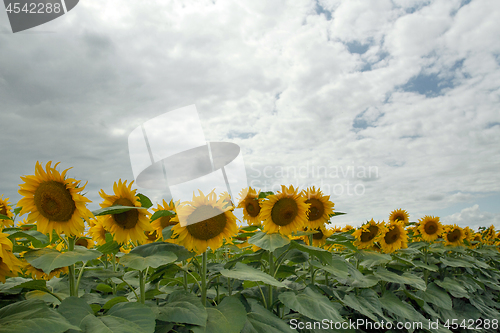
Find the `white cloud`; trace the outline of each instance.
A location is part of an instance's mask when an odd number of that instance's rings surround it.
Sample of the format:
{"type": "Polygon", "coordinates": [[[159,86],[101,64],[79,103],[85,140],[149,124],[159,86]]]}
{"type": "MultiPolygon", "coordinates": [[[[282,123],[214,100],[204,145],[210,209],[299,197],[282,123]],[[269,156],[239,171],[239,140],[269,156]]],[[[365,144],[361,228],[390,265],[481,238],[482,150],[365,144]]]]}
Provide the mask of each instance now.
{"type": "Polygon", "coordinates": [[[477,231],[479,226],[488,227],[494,225],[497,230],[500,228],[500,214],[498,213],[496,214],[488,212],[483,212],[479,209],[479,205],[476,204],[471,207],[465,208],[459,213],[456,213],[442,218],[441,221],[446,224],[456,224],[461,227],[465,227],[468,226],[477,231]]]}

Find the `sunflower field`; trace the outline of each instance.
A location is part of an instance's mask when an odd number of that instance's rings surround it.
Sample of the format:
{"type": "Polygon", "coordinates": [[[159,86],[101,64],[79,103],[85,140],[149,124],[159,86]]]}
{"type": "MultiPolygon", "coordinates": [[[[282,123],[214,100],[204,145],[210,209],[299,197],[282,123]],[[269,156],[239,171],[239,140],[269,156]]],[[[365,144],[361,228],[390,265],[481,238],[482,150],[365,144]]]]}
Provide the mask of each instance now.
{"type": "Polygon", "coordinates": [[[346,213],[336,211],[329,197],[314,187],[300,190],[284,184],[276,193],[258,191],[252,188],[242,189],[237,198],[215,192],[194,194],[191,202],[162,202],[156,204],[133,188],[133,182],[118,180],[113,187],[113,193],[98,192],[102,200],[99,210],[91,211],[86,207],[91,201],[82,194],[87,184],[66,176],[68,169],[61,172],[50,161],[44,167],[37,162],[34,175],[22,176],[19,193],[23,197],[14,205],[0,195],[0,333],[74,332],[189,333],[380,332],[500,332],[500,235],[493,226],[473,230],[455,225],[443,225],[436,216],[425,216],[417,221],[411,221],[406,210],[394,209],[385,221],[368,220],[360,228],[330,226],[335,217],[346,213]],[[237,208],[243,211],[243,221],[239,221],[233,213],[237,208]],[[207,212],[213,217],[199,220],[207,212]]]}

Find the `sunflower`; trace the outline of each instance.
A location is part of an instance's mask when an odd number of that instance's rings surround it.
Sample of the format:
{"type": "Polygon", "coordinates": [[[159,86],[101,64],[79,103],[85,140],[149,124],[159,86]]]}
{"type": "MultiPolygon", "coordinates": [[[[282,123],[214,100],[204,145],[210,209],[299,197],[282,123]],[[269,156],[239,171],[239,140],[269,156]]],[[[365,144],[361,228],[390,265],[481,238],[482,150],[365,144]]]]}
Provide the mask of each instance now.
{"type": "Polygon", "coordinates": [[[474,244],[471,243],[470,247],[474,249],[482,245],[483,241],[481,233],[476,233],[471,236],[471,242],[478,242],[474,244]]]}
{"type": "Polygon", "coordinates": [[[75,245],[80,246],[86,247],[88,249],[92,249],[94,246],[95,245],[93,240],[91,238],[85,237],[80,237],[75,243],[75,245]]]}
{"type": "Polygon", "coordinates": [[[264,222],[264,232],[269,233],[281,233],[287,235],[295,231],[300,230],[307,224],[307,212],[310,206],[310,204],[305,203],[306,199],[300,196],[299,195],[292,185],[288,188],[282,184],[282,191],[275,195],[271,195],[267,196],[267,200],[262,204],[261,213],[261,217],[264,222]]]}
{"type": "Polygon", "coordinates": [[[5,233],[0,232],[0,281],[4,283],[6,282],[6,277],[12,277],[16,276],[21,272],[20,268],[21,262],[12,252],[13,248],[13,244],[8,237],[9,235],[5,233]]]}
{"type": "Polygon", "coordinates": [[[418,233],[422,238],[424,240],[428,242],[433,242],[443,233],[444,229],[442,225],[439,220],[439,217],[429,216],[425,215],[423,218],[419,219],[419,223],[417,227],[418,233]]]}
{"type": "Polygon", "coordinates": [[[40,279],[47,280],[47,281],[53,278],[54,277],[60,277],[61,274],[68,274],[69,270],[68,267],[63,267],[57,268],[53,270],[48,274],[46,274],[43,270],[39,269],[36,268],[27,262],[25,262],[21,265],[23,266],[24,274],[27,275],[31,275],[32,279],[37,280],[42,280],[40,279]]]}
{"type": "Polygon", "coordinates": [[[88,232],[88,233],[92,238],[95,243],[100,246],[106,243],[106,233],[109,233],[108,232],[104,227],[102,221],[102,217],[98,215],[96,222],[93,222],[93,226],[91,226],[88,232]]]}
{"type": "Polygon", "coordinates": [[[260,215],[261,209],[261,204],[262,200],[259,199],[260,189],[258,193],[254,188],[249,187],[248,189],[242,189],[240,193],[240,200],[237,208],[243,208],[243,219],[248,222],[248,225],[252,225],[259,226],[261,223],[260,215]]]}
{"type": "Polygon", "coordinates": [[[483,241],[489,245],[491,245],[493,244],[496,237],[495,230],[494,226],[492,224],[490,227],[483,231],[482,235],[483,241]]]}
{"type": "Polygon", "coordinates": [[[0,197],[0,214],[1,214],[10,218],[11,219],[0,219],[0,229],[4,228],[5,227],[12,227],[13,225],[13,221],[12,219],[14,215],[13,214],[9,205],[8,198],[3,199],[3,193],[0,197]]]}
{"type": "Polygon", "coordinates": [[[307,220],[306,226],[312,229],[316,229],[320,228],[329,221],[329,215],[334,213],[333,212],[334,203],[329,200],[330,196],[324,196],[320,189],[316,190],[314,186],[312,188],[308,188],[302,191],[301,196],[306,198],[306,203],[311,205],[310,206],[307,213],[308,222],[307,220]]]}
{"type": "Polygon", "coordinates": [[[408,225],[409,221],[409,215],[407,211],[406,210],[398,209],[392,211],[389,216],[389,222],[403,221],[404,225],[408,225]]]}
{"type": "Polygon", "coordinates": [[[219,195],[219,199],[222,199],[225,205],[224,206],[225,210],[226,208],[231,210],[234,211],[234,205],[232,201],[231,196],[226,190],[225,192],[223,192],[219,195]]]}
{"type": "Polygon", "coordinates": [[[385,231],[385,222],[380,223],[380,222],[376,223],[373,219],[366,223],[351,234],[353,237],[357,237],[353,244],[359,249],[364,249],[371,248],[375,242],[379,241],[385,231]]]}
{"type": "Polygon", "coordinates": [[[84,190],[86,184],[80,187],[80,181],[70,178],[66,179],[66,172],[70,169],[67,169],[60,173],[56,169],[59,163],[51,167],[52,160],[46,164],[46,172],[38,161],[36,164],[34,176],[26,176],[21,178],[25,183],[20,185],[21,189],[18,192],[24,197],[16,204],[21,207],[20,216],[29,212],[28,218],[28,222],[32,223],[36,221],[37,226],[37,230],[52,237],[52,231],[55,230],[57,234],[74,235],[80,235],[84,230],[84,223],[82,219],[87,220],[94,216],[86,207],[86,203],[92,202],[78,193],[84,190]]]}
{"type": "MultiPolygon", "coordinates": [[[[315,229],[316,233],[312,235],[312,245],[318,247],[323,247],[326,243],[326,239],[331,236],[334,232],[333,230],[322,226],[322,227],[315,229]]],[[[310,240],[309,236],[305,236],[304,239],[306,244],[310,246],[309,241],[310,240]]]]}
{"type": "MultiPolygon", "coordinates": [[[[119,214],[104,215],[102,221],[103,227],[113,235],[114,240],[121,244],[125,243],[129,240],[136,242],[142,243],[146,242],[147,238],[144,231],[152,231],[153,228],[149,222],[149,217],[150,213],[145,209],[133,209],[119,214]]],[[[114,195],[107,195],[102,189],[99,193],[104,200],[100,205],[102,208],[109,207],[116,205],[141,207],[140,199],[136,194],[136,190],[131,189],[133,181],[127,186],[127,181],[123,182],[119,179],[118,183],[115,182],[113,187],[114,195]]]]}
{"type": "Polygon", "coordinates": [[[350,225],[345,225],[344,228],[341,229],[342,232],[347,232],[354,229],[354,227],[350,225]]]}
{"type": "Polygon", "coordinates": [[[452,245],[457,246],[461,245],[464,239],[465,239],[465,235],[462,228],[461,228],[456,225],[449,225],[444,228],[443,240],[444,238],[445,244],[446,245],[452,245]]]}
{"type": "Polygon", "coordinates": [[[466,226],[463,230],[465,237],[465,241],[466,239],[469,243],[471,241],[474,234],[474,232],[470,227],[466,226]]]}
{"type": "Polygon", "coordinates": [[[380,247],[384,253],[391,253],[399,249],[403,248],[407,248],[408,239],[407,236],[407,232],[404,228],[404,222],[400,220],[396,220],[396,222],[393,222],[388,225],[385,232],[379,241],[380,247]]]}
{"type": "MultiPolygon", "coordinates": [[[[153,221],[151,224],[159,238],[163,239],[163,236],[162,232],[165,227],[177,224],[179,222],[173,220],[174,215],[169,215],[167,216],[163,216],[153,221]]],[[[162,211],[172,211],[176,213],[175,205],[172,199],[169,204],[163,199],[163,206],[157,203],[157,209],[153,208],[153,212],[162,211]]],[[[172,242],[172,240],[168,238],[167,242],[172,242]]]]}
{"type": "Polygon", "coordinates": [[[193,250],[199,254],[205,252],[209,246],[212,251],[222,246],[224,239],[229,242],[232,237],[236,235],[238,231],[238,227],[236,223],[236,218],[230,209],[225,211],[225,204],[222,198],[217,201],[217,195],[212,191],[206,196],[199,190],[199,196],[193,195],[193,200],[188,203],[184,203],[177,208],[177,215],[171,220],[180,221],[186,221],[187,225],[183,226],[179,223],[173,226],[172,231],[177,243],[182,245],[189,250],[193,250]],[[212,217],[206,218],[208,216],[212,217]]]}

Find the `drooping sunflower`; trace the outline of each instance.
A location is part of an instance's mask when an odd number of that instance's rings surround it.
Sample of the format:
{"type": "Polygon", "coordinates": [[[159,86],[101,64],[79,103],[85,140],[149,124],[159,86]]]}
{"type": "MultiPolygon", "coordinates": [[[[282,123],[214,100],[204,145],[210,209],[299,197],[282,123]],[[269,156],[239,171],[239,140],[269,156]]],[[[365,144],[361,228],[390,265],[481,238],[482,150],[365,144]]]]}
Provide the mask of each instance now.
{"type": "Polygon", "coordinates": [[[18,275],[18,273],[21,273],[20,267],[22,262],[12,253],[13,245],[11,241],[7,237],[10,235],[0,232],[0,281],[4,283],[6,282],[6,277],[13,277],[18,275]]]}
{"type": "Polygon", "coordinates": [[[407,248],[408,239],[407,232],[404,228],[403,221],[398,220],[395,222],[393,222],[388,225],[385,232],[379,241],[380,247],[384,253],[391,253],[399,249],[407,248]]]}
{"type": "Polygon", "coordinates": [[[490,227],[483,231],[482,235],[483,241],[489,245],[491,245],[494,243],[496,236],[495,228],[492,224],[490,227]]]}
{"type": "Polygon", "coordinates": [[[386,227],[384,222],[380,223],[376,223],[373,219],[363,225],[351,234],[353,237],[357,237],[353,244],[355,246],[359,249],[364,249],[371,248],[375,242],[379,241],[385,231],[386,227]]]}
{"type": "Polygon", "coordinates": [[[417,229],[419,234],[423,240],[429,242],[433,242],[439,237],[440,237],[444,230],[443,225],[439,222],[439,217],[429,216],[425,215],[423,218],[419,219],[419,223],[417,229]]]}
{"type": "Polygon", "coordinates": [[[90,228],[88,232],[88,233],[92,238],[95,243],[100,246],[100,245],[104,245],[106,242],[106,233],[109,233],[108,232],[104,227],[102,221],[102,216],[98,216],[97,219],[90,228]]]}
{"type": "Polygon", "coordinates": [[[260,215],[261,209],[261,204],[262,200],[259,200],[260,189],[258,192],[253,188],[249,187],[248,189],[242,189],[240,193],[240,200],[237,208],[243,208],[243,219],[248,222],[248,225],[252,225],[259,226],[261,223],[260,215]]]}
{"type": "MultiPolygon", "coordinates": [[[[175,214],[173,215],[163,216],[153,221],[151,225],[155,230],[158,237],[159,238],[163,239],[163,235],[162,232],[165,227],[177,224],[179,222],[173,220],[175,214]]],[[[169,204],[163,199],[163,205],[157,204],[157,208],[152,208],[155,213],[158,211],[172,211],[176,214],[176,207],[172,199],[169,204]]],[[[167,242],[172,242],[172,240],[168,238],[167,242]]]]}
{"type": "Polygon", "coordinates": [[[449,226],[445,226],[443,236],[444,242],[445,240],[445,245],[449,245],[458,246],[462,244],[464,239],[465,239],[465,235],[462,228],[461,228],[456,225],[447,225],[449,226]]]}
{"type": "MultiPolygon", "coordinates": [[[[317,247],[323,247],[326,243],[326,239],[331,236],[334,232],[332,229],[324,227],[324,226],[313,230],[317,232],[316,233],[312,235],[312,245],[317,247]]],[[[305,238],[304,236],[305,243],[310,246],[309,242],[310,238],[307,236],[305,238]]]]}
{"type": "Polygon", "coordinates": [[[93,248],[95,244],[93,240],[91,238],[85,237],[81,237],[76,240],[75,245],[80,246],[86,247],[87,249],[91,249],[93,248]]]}
{"type": "Polygon", "coordinates": [[[483,241],[482,236],[480,233],[476,233],[472,235],[471,239],[471,243],[470,247],[474,249],[477,248],[482,245],[483,241]],[[472,243],[473,242],[475,243],[472,243]]]}
{"type": "Polygon", "coordinates": [[[334,213],[333,212],[334,203],[329,200],[330,196],[324,196],[320,189],[316,190],[314,186],[300,192],[301,196],[305,198],[307,204],[310,204],[307,214],[308,220],[306,224],[307,228],[316,229],[320,228],[329,221],[329,215],[334,213]]]}
{"type": "Polygon", "coordinates": [[[269,233],[280,233],[288,235],[295,231],[302,230],[307,223],[307,212],[310,206],[310,204],[305,203],[306,199],[302,197],[297,193],[298,189],[294,189],[292,185],[288,188],[282,184],[282,190],[276,194],[267,196],[267,200],[263,202],[261,210],[261,217],[264,222],[264,232],[269,233]]]}
{"type": "Polygon", "coordinates": [[[68,274],[69,270],[68,267],[63,267],[57,268],[53,270],[48,274],[43,271],[44,270],[38,269],[36,268],[27,262],[23,262],[22,267],[23,265],[24,274],[27,275],[31,275],[32,279],[37,280],[42,280],[40,279],[47,280],[47,281],[53,278],[54,277],[60,277],[61,274],[68,274]]]}
{"type": "Polygon", "coordinates": [[[0,197],[0,214],[1,214],[10,218],[11,219],[0,219],[0,229],[13,226],[13,221],[12,219],[14,215],[13,214],[9,205],[8,198],[3,199],[3,193],[0,197]]]}
{"type": "MultiPolygon", "coordinates": [[[[122,213],[103,216],[102,221],[103,227],[111,233],[115,241],[122,244],[131,240],[135,242],[144,243],[148,239],[143,231],[152,231],[153,228],[149,222],[149,217],[150,213],[145,209],[132,209],[122,213]]],[[[107,195],[102,189],[99,193],[104,200],[100,205],[103,208],[116,205],[141,207],[140,198],[136,195],[136,190],[131,189],[133,181],[127,186],[127,181],[123,182],[119,179],[118,183],[115,182],[113,187],[114,195],[107,195]]]]}
{"type": "Polygon", "coordinates": [[[217,201],[217,195],[212,191],[206,196],[199,190],[199,197],[193,194],[193,198],[191,202],[181,204],[177,209],[177,215],[172,220],[186,222],[186,226],[182,226],[179,222],[172,227],[173,237],[176,237],[176,243],[182,245],[188,249],[194,251],[199,254],[205,252],[209,246],[211,250],[215,250],[223,245],[224,240],[229,242],[233,236],[237,235],[238,231],[237,220],[231,210],[225,210],[225,204],[222,198],[217,201]]]}
{"type": "Polygon", "coordinates": [[[398,209],[392,211],[389,216],[389,222],[401,221],[405,224],[403,225],[408,225],[409,221],[409,215],[407,211],[402,209],[398,209]]]}
{"type": "Polygon", "coordinates": [[[67,169],[60,173],[56,169],[59,162],[52,167],[51,165],[52,161],[48,161],[45,171],[39,162],[36,163],[35,172],[35,176],[25,176],[20,178],[26,183],[20,185],[20,189],[18,192],[24,197],[16,204],[22,207],[20,215],[28,213],[28,222],[37,224],[37,230],[52,237],[52,231],[55,230],[57,234],[74,235],[80,235],[84,229],[84,224],[83,219],[87,220],[94,216],[85,205],[91,201],[78,193],[84,190],[86,185],[80,186],[80,181],[70,178],[66,178],[67,169]]]}

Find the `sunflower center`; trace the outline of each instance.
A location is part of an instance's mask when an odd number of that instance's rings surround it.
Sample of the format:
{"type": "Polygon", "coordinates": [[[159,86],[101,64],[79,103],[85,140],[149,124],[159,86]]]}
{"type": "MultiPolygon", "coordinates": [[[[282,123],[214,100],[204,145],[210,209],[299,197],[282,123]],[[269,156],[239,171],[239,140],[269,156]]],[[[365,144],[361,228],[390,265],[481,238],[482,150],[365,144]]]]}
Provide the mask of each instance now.
{"type": "Polygon", "coordinates": [[[313,239],[319,240],[323,238],[324,235],[321,229],[319,227],[317,230],[316,228],[317,233],[313,234],[313,239]]]}
{"type": "Polygon", "coordinates": [[[0,214],[7,216],[7,212],[6,207],[2,204],[0,204],[0,214]]]}
{"type": "Polygon", "coordinates": [[[144,232],[149,241],[155,241],[157,238],[157,233],[155,229],[154,231],[150,232],[151,231],[146,231],[144,232]]]}
{"type": "Polygon", "coordinates": [[[187,227],[188,231],[192,237],[201,240],[208,240],[213,238],[221,234],[225,227],[227,222],[226,214],[219,209],[207,205],[198,207],[191,213],[187,219],[188,224],[187,227]],[[213,216],[213,217],[196,222],[206,216],[213,216]]]}
{"type": "Polygon", "coordinates": [[[324,207],[323,203],[319,200],[315,198],[312,198],[305,201],[310,204],[308,217],[309,221],[314,221],[322,217],[324,213],[324,207]]]}
{"type": "Polygon", "coordinates": [[[394,217],[394,221],[404,221],[405,219],[405,215],[401,214],[395,214],[394,217]]]}
{"type": "Polygon", "coordinates": [[[435,234],[437,232],[438,228],[436,222],[432,221],[425,223],[424,229],[426,233],[426,234],[431,235],[435,234]]]}
{"type": "Polygon", "coordinates": [[[251,200],[246,200],[245,205],[248,215],[250,215],[252,217],[257,217],[259,214],[261,209],[260,207],[257,199],[249,199],[251,200]]]}
{"type": "Polygon", "coordinates": [[[368,228],[368,231],[366,231],[362,232],[360,239],[363,242],[368,242],[372,240],[377,234],[379,230],[378,226],[372,225],[368,228]]]}
{"type": "Polygon", "coordinates": [[[175,215],[170,215],[168,216],[164,216],[160,218],[160,224],[162,229],[166,228],[165,227],[177,224],[177,222],[171,222],[171,220],[174,216],[175,215]]]}
{"type": "Polygon", "coordinates": [[[460,239],[461,233],[459,229],[454,229],[453,231],[447,234],[447,240],[450,242],[455,242],[460,239]]]}
{"type": "MultiPolygon", "coordinates": [[[[116,223],[117,224],[124,229],[130,229],[135,227],[139,220],[138,218],[139,214],[138,209],[131,209],[131,210],[124,212],[112,215],[116,223]]],[[[126,198],[119,198],[112,204],[115,205],[130,206],[134,206],[133,202],[126,198]]]]}
{"type": "Polygon", "coordinates": [[[280,226],[285,226],[293,222],[295,218],[298,214],[298,208],[297,204],[294,199],[290,198],[282,198],[277,201],[273,207],[271,213],[272,222],[280,226]]]}
{"type": "Polygon", "coordinates": [[[75,245],[83,246],[84,247],[88,247],[88,240],[84,238],[79,238],[75,243],[75,245]]]}
{"type": "Polygon", "coordinates": [[[77,208],[70,192],[63,183],[55,181],[47,181],[40,184],[34,192],[34,201],[39,213],[46,218],[51,221],[66,222],[70,220],[77,208]]]}
{"type": "Polygon", "coordinates": [[[386,244],[391,244],[399,240],[400,238],[401,233],[398,227],[394,227],[389,231],[388,231],[384,237],[386,244]]]}

